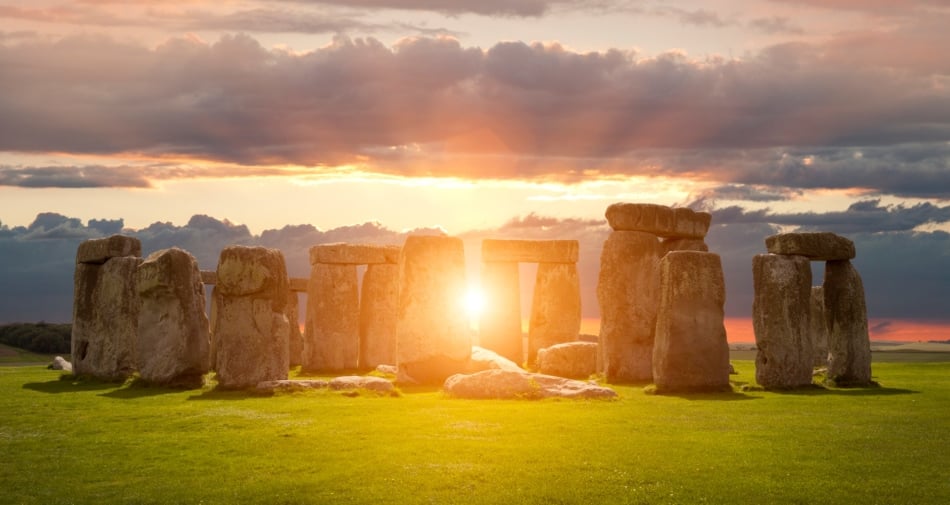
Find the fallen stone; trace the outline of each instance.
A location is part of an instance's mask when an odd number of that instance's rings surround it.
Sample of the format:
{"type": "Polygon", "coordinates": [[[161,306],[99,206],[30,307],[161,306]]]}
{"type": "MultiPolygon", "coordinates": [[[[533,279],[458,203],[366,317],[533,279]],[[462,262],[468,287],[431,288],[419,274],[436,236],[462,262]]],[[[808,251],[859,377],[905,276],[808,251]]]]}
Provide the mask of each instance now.
{"type": "Polygon", "coordinates": [[[394,390],[392,382],[383,378],[372,376],[343,376],[332,379],[329,383],[330,390],[346,390],[363,389],[383,393],[388,393],[394,390]]]}
{"type": "Polygon", "coordinates": [[[468,318],[461,303],[465,292],[465,264],[463,243],[460,238],[439,236],[408,236],[400,256],[397,330],[397,364],[400,382],[415,382],[423,384],[440,384],[449,376],[464,370],[468,364],[471,352],[471,339],[468,318]]]}
{"type": "Polygon", "coordinates": [[[482,244],[482,262],[517,262],[540,263],[576,263],[579,255],[579,244],[577,240],[517,240],[483,239],[482,244]]]}
{"type": "Polygon", "coordinates": [[[756,382],[766,389],[784,389],[811,386],[814,355],[812,347],[810,315],[811,305],[811,269],[809,260],[803,256],[787,256],[772,254],[760,254],[753,258],[754,299],[753,304],[753,327],[758,351],[756,357],[756,382]]]}
{"type": "Polygon", "coordinates": [[[254,387],[261,382],[287,379],[289,368],[289,349],[290,323],[287,316],[289,292],[284,256],[279,250],[260,247],[228,246],[221,251],[218,264],[217,283],[214,293],[215,308],[212,326],[213,367],[217,375],[218,386],[225,389],[242,389],[254,387]]]}
{"type": "Polygon", "coordinates": [[[138,320],[138,329],[135,350],[136,360],[141,378],[150,383],[173,386],[199,387],[202,383],[202,376],[210,370],[210,343],[209,324],[205,311],[205,297],[197,262],[191,254],[178,248],[159,250],[151,255],[136,270],[136,287],[141,303],[138,320]]]}
{"type": "Polygon", "coordinates": [[[696,212],[687,208],[673,208],[652,204],[614,203],[607,208],[605,215],[611,228],[617,231],[637,231],[649,233],[664,238],[676,238],[703,239],[708,231],[711,221],[711,214],[704,212],[696,212]]]}
{"type": "Polygon", "coordinates": [[[597,290],[597,297],[601,313],[600,343],[600,366],[609,382],[651,382],[653,377],[653,348],[660,289],[659,277],[660,245],[656,237],[650,233],[631,231],[614,231],[608,237],[602,250],[597,290]]]}
{"type": "Polygon", "coordinates": [[[812,286],[811,290],[810,309],[810,335],[812,343],[812,348],[814,353],[813,366],[825,367],[828,363],[828,337],[827,320],[825,312],[823,286],[812,286]]]}
{"type": "Polygon", "coordinates": [[[398,371],[397,367],[394,365],[380,364],[374,369],[380,373],[390,375],[397,375],[398,371]]]}
{"type": "Polygon", "coordinates": [[[505,357],[498,354],[491,350],[473,345],[469,364],[464,373],[473,373],[486,370],[496,369],[512,371],[525,372],[519,365],[505,357]]]}
{"type": "Polygon", "coordinates": [[[523,337],[521,323],[520,280],[518,263],[506,262],[486,262],[482,264],[481,279],[481,288],[487,301],[479,320],[479,342],[481,346],[496,352],[508,359],[518,363],[524,362],[523,337]]]}
{"type": "Polygon", "coordinates": [[[329,387],[329,382],[322,380],[275,380],[273,381],[264,381],[259,383],[255,386],[256,391],[264,393],[271,392],[295,392],[319,389],[325,389],[329,387]]]}
{"type": "Polygon", "coordinates": [[[471,399],[534,399],[551,398],[608,399],[617,398],[617,393],[610,389],[587,382],[546,375],[503,370],[488,370],[471,374],[457,374],[447,378],[443,386],[443,391],[451,397],[471,399]]]}
{"type": "Polygon", "coordinates": [[[576,264],[554,263],[540,263],[538,267],[529,323],[527,363],[536,364],[538,350],[558,344],[575,341],[580,331],[581,315],[581,300],[579,279],[576,264]]]}
{"type": "Polygon", "coordinates": [[[71,363],[61,356],[56,356],[53,361],[49,366],[49,369],[56,370],[60,370],[68,372],[72,372],[73,368],[71,363]]]}
{"type": "Polygon", "coordinates": [[[382,264],[398,264],[400,252],[400,246],[337,243],[314,246],[310,248],[310,265],[321,264],[359,265],[382,264]]]}
{"type": "Polygon", "coordinates": [[[75,269],[73,320],[71,339],[71,351],[73,370],[76,375],[93,377],[108,381],[121,380],[131,376],[136,370],[135,348],[137,336],[140,300],[136,287],[136,270],[143,259],[136,257],[112,257],[103,264],[78,263],[75,269]]]}
{"type": "Polygon", "coordinates": [[[729,380],[729,351],[724,322],[725,284],[720,257],[714,253],[691,251],[675,251],[667,254],[660,262],[660,279],[661,289],[653,356],[653,375],[657,393],[716,391],[731,391],[729,380]]]}
{"type": "Polygon", "coordinates": [[[396,325],[398,305],[398,264],[374,264],[368,266],[363,277],[359,315],[359,367],[363,369],[373,368],[380,364],[394,363],[396,359],[396,325]]]}
{"type": "Polygon", "coordinates": [[[316,263],[312,266],[308,293],[302,365],[304,372],[355,370],[359,365],[360,327],[360,314],[357,269],[356,265],[316,263]]]}
{"type": "Polygon", "coordinates": [[[826,263],[823,286],[826,326],[828,330],[828,379],[839,387],[861,387],[873,385],[871,373],[871,355],[864,288],[862,279],[850,261],[830,261],[826,263]]]}
{"type": "Polygon", "coordinates": [[[538,369],[541,374],[580,379],[586,379],[597,372],[598,354],[598,343],[578,342],[561,343],[538,351],[538,369]]]}
{"type": "Polygon", "coordinates": [[[119,235],[114,235],[104,238],[87,240],[81,243],[77,250],[76,260],[77,264],[102,264],[111,258],[126,257],[140,257],[142,253],[141,243],[137,238],[119,235]]]}
{"type": "Polygon", "coordinates": [[[855,257],[855,250],[854,243],[846,238],[830,232],[815,232],[813,233],[787,233],[775,235],[766,238],[766,245],[768,252],[774,254],[803,256],[813,261],[849,260],[855,257]]]}

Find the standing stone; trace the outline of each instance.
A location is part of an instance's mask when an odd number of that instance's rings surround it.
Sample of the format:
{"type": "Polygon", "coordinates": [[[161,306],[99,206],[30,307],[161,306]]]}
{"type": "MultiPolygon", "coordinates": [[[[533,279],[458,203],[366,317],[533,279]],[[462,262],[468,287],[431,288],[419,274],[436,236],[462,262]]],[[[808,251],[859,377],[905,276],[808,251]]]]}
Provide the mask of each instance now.
{"type": "Polygon", "coordinates": [[[524,363],[523,339],[521,325],[520,285],[519,267],[518,263],[508,262],[484,262],[482,266],[481,279],[481,287],[485,296],[486,304],[480,317],[479,326],[480,346],[491,350],[516,363],[524,363]]]}
{"type": "Polygon", "coordinates": [[[838,386],[856,387],[874,385],[871,376],[871,356],[864,288],[861,277],[849,260],[827,261],[825,269],[823,289],[828,335],[829,360],[828,365],[828,379],[838,386]]]}
{"type": "Polygon", "coordinates": [[[399,272],[399,292],[397,328],[397,364],[399,380],[430,384],[441,384],[448,376],[465,370],[471,353],[471,334],[462,301],[465,290],[465,268],[463,243],[460,238],[435,236],[409,236],[406,241],[400,257],[399,272]]]}
{"type": "Polygon", "coordinates": [[[812,383],[814,353],[812,345],[810,316],[811,294],[811,271],[809,259],[802,256],[786,256],[771,254],[760,254],[753,258],[754,297],[753,308],[753,327],[758,350],[756,358],[756,380],[762,387],[783,389],[807,386],[812,383]]]}
{"type": "Polygon", "coordinates": [[[258,382],[287,379],[289,367],[289,322],[286,315],[289,291],[287,274],[283,255],[279,250],[260,247],[230,246],[221,251],[218,263],[214,322],[213,329],[214,367],[220,387],[233,389],[254,387],[258,382]]]}
{"type": "Polygon", "coordinates": [[[297,291],[291,290],[288,294],[288,302],[286,312],[286,316],[288,320],[288,340],[289,362],[290,367],[300,366],[303,361],[303,350],[304,346],[303,339],[299,324],[299,304],[297,291]]]}
{"type": "Polygon", "coordinates": [[[824,302],[823,286],[812,286],[811,291],[810,318],[811,331],[810,333],[814,355],[813,365],[823,367],[827,366],[828,362],[828,333],[824,302]]]}
{"type": "Polygon", "coordinates": [[[312,265],[308,296],[304,341],[304,354],[302,366],[304,371],[339,371],[356,369],[359,364],[359,333],[360,317],[357,266],[350,264],[326,264],[318,263],[312,265]]]}
{"type": "Polygon", "coordinates": [[[373,369],[382,364],[391,365],[396,362],[396,325],[398,305],[398,264],[369,264],[364,274],[361,295],[359,325],[359,367],[365,369],[373,369]]]}
{"type": "Polygon", "coordinates": [[[581,302],[579,280],[576,265],[572,263],[539,263],[534,291],[529,325],[527,362],[535,365],[538,350],[558,344],[575,341],[580,331],[581,315],[581,302]]]}
{"type": "Polygon", "coordinates": [[[135,272],[142,258],[130,257],[111,257],[101,264],[80,263],[76,265],[71,349],[75,374],[107,380],[119,380],[129,377],[135,370],[135,343],[138,323],[139,301],[135,286],[135,272]]]}
{"type": "Polygon", "coordinates": [[[653,373],[657,392],[730,391],[729,376],[729,352],[724,322],[725,286],[720,257],[713,253],[690,251],[675,251],[667,254],[660,262],[661,291],[653,357],[653,373]]]}
{"type": "Polygon", "coordinates": [[[177,386],[201,386],[202,376],[210,370],[210,347],[209,324],[205,311],[205,295],[197,262],[191,254],[178,248],[169,248],[152,253],[136,270],[136,286],[141,302],[138,320],[138,330],[135,348],[136,360],[141,378],[150,383],[177,386]]]}
{"type": "Polygon", "coordinates": [[[600,343],[601,365],[608,382],[650,382],[652,378],[653,347],[660,287],[657,273],[662,251],[657,237],[649,233],[633,231],[615,231],[610,234],[604,244],[601,256],[601,266],[598,280],[597,295],[601,313],[600,343]]]}

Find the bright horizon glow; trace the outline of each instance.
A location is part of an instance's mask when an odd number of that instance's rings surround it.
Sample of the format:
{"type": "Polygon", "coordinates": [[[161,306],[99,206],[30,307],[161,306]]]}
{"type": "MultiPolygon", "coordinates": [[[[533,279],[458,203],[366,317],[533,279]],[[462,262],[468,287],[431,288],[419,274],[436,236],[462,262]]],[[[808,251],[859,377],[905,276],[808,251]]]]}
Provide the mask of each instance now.
{"type": "Polygon", "coordinates": [[[473,329],[478,329],[478,322],[486,306],[487,302],[484,291],[478,285],[470,285],[466,291],[461,302],[473,329]]]}

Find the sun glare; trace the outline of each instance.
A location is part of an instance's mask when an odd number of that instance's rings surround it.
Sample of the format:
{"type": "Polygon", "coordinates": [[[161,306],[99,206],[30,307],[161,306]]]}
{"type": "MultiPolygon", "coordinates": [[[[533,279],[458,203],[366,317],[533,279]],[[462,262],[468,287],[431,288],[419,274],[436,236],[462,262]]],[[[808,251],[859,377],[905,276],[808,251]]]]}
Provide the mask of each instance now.
{"type": "Polygon", "coordinates": [[[471,320],[477,321],[485,308],[486,302],[484,294],[480,288],[475,286],[469,287],[464,296],[462,302],[464,309],[471,320]]]}

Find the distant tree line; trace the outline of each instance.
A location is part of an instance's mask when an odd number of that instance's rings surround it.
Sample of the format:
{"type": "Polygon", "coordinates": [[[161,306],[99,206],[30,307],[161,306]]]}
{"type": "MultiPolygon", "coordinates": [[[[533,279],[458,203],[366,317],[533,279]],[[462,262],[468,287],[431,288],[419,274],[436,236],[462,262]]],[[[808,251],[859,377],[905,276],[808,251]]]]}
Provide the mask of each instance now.
{"type": "Polygon", "coordinates": [[[71,323],[59,324],[41,322],[37,323],[16,323],[0,325],[0,343],[37,353],[46,354],[69,354],[71,350],[71,323]]]}

